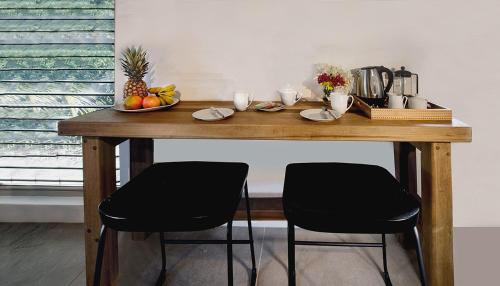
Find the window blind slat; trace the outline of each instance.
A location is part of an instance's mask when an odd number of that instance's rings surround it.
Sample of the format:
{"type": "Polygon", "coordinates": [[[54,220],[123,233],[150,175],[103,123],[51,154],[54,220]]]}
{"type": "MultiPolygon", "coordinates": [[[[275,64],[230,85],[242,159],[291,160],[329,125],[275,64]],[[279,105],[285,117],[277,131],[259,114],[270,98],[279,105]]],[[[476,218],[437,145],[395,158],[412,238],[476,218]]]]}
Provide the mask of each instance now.
{"type": "Polygon", "coordinates": [[[19,118],[42,119],[48,119],[53,118],[64,119],[82,115],[86,113],[92,112],[101,109],[99,108],[68,108],[66,107],[58,108],[22,107],[24,108],[14,107],[0,107],[1,118],[19,118]]]}
{"type": "MultiPolygon", "coordinates": [[[[72,169],[77,170],[82,169],[82,162],[80,159],[76,160],[73,157],[65,156],[41,157],[0,157],[0,169],[15,169],[24,168],[44,170],[49,170],[52,168],[56,168],[66,170],[70,170],[72,169]],[[25,165],[29,164],[29,166],[25,165]]],[[[116,162],[118,162],[120,158],[116,157],[116,162]]]]}
{"type": "Polygon", "coordinates": [[[17,0],[2,0],[0,3],[0,8],[42,8],[85,8],[114,8],[114,0],[95,0],[91,1],[87,0],[42,0],[44,1],[36,0],[25,0],[21,1],[17,0]]]}
{"type": "Polygon", "coordinates": [[[104,69],[114,67],[114,59],[107,57],[90,57],[84,58],[80,57],[62,58],[45,58],[42,57],[38,58],[0,58],[0,69],[4,67],[11,69],[18,69],[22,68],[27,69],[39,68],[52,69],[62,68],[87,69],[104,69]]]}
{"type": "Polygon", "coordinates": [[[81,155],[81,147],[78,145],[63,145],[65,146],[46,144],[48,145],[34,145],[28,144],[24,145],[18,144],[0,144],[0,153],[4,156],[31,156],[29,155],[38,156],[50,156],[77,155],[81,155]]]}
{"type": "Polygon", "coordinates": [[[4,45],[0,45],[0,56],[5,57],[11,57],[34,56],[42,57],[47,56],[86,56],[90,57],[95,56],[107,56],[114,57],[114,51],[113,46],[107,44],[103,45],[93,44],[75,44],[71,45],[67,44],[63,45],[51,44],[49,45],[39,45],[35,46],[29,45],[18,45],[14,46],[4,45]]]}
{"type": "Polygon", "coordinates": [[[0,132],[0,143],[14,143],[12,142],[29,144],[32,143],[48,143],[71,144],[81,144],[81,137],[65,136],[58,136],[56,132],[36,132],[38,131],[30,132],[23,132],[13,131],[11,132],[0,132]]]}
{"type": "Polygon", "coordinates": [[[112,20],[114,17],[114,12],[112,8],[75,8],[75,9],[60,7],[55,7],[53,8],[4,8],[0,9],[0,19],[34,19],[38,20],[43,19],[96,19],[112,20]]]}
{"type": "Polygon", "coordinates": [[[17,45],[39,43],[62,43],[66,42],[73,43],[107,43],[112,44],[114,40],[113,32],[105,32],[98,31],[94,32],[18,32],[14,33],[8,32],[0,32],[0,44],[9,44],[11,43],[17,45]]]}
{"type": "Polygon", "coordinates": [[[51,81],[77,80],[86,81],[96,81],[109,82],[113,81],[113,74],[114,74],[112,70],[85,70],[24,70],[10,71],[0,70],[0,80],[23,80],[30,81],[28,80],[51,81]]]}
{"type": "MultiPolygon", "coordinates": [[[[66,106],[70,105],[79,106],[108,106],[113,104],[114,100],[112,96],[106,96],[76,95],[66,96],[52,95],[46,94],[48,95],[10,95],[5,99],[1,100],[1,105],[8,106],[14,108],[17,106],[24,106],[27,104],[18,104],[21,102],[26,102],[33,105],[42,106],[56,105],[55,109],[58,106],[66,106]]],[[[0,96],[3,98],[4,96],[0,96]]]]}
{"type": "Polygon", "coordinates": [[[79,32],[92,32],[96,31],[109,32],[114,32],[114,20],[45,20],[39,21],[35,24],[29,21],[19,20],[0,20],[0,31],[3,32],[15,33],[20,32],[70,32],[74,31],[79,32]]]}
{"type": "Polygon", "coordinates": [[[114,83],[60,83],[56,82],[42,83],[30,82],[32,83],[4,82],[0,82],[0,86],[1,94],[12,93],[20,93],[24,94],[28,93],[37,94],[45,94],[49,93],[58,94],[73,94],[77,93],[92,94],[105,94],[112,95],[114,91],[114,83]]]}

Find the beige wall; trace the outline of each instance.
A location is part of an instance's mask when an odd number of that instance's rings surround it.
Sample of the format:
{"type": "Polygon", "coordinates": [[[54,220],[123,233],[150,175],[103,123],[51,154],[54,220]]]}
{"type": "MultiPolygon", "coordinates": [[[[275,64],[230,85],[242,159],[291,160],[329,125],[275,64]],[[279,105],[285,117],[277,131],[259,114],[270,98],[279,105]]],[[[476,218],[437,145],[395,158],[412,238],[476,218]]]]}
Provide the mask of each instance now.
{"type": "MultiPolygon", "coordinates": [[[[411,70],[419,73],[421,80],[421,95],[452,108],[456,116],[474,127],[473,144],[457,144],[453,146],[454,206],[455,226],[500,226],[499,147],[500,97],[500,1],[359,0],[116,0],[116,45],[117,51],[130,44],[141,44],[149,51],[154,67],[153,76],[147,80],[155,84],[175,82],[184,95],[184,99],[231,99],[231,93],[237,89],[250,90],[261,100],[278,98],[274,90],[285,83],[301,84],[311,80],[313,63],[324,62],[353,67],[380,64],[390,67],[405,65],[411,70]]],[[[352,160],[378,163],[392,169],[390,145],[362,143],[353,144],[335,143],[327,146],[301,143],[282,142],[271,148],[264,144],[219,142],[208,152],[215,158],[225,158],[229,153],[239,159],[241,153],[264,154],[278,150],[276,160],[253,161],[257,170],[266,170],[263,175],[253,174],[254,185],[260,185],[279,192],[284,161],[308,160],[300,154],[313,150],[310,159],[349,160],[349,154],[355,154],[352,160]]],[[[189,158],[192,149],[206,157],[210,156],[202,151],[211,145],[188,141],[184,142],[158,142],[156,160],[189,158]]],[[[117,91],[121,91],[124,78],[117,72],[117,91]]]]}

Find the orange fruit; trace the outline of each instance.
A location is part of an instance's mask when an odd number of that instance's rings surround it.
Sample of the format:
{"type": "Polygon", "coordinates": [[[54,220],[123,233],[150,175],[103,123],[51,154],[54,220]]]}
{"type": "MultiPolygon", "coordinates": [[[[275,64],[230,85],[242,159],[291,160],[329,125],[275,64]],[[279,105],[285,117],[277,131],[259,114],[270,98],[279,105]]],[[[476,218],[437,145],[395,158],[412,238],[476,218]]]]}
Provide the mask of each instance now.
{"type": "Polygon", "coordinates": [[[129,110],[133,110],[142,108],[143,103],[143,99],[141,96],[135,95],[131,95],[133,96],[127,96],[124,101],[124,105],[125,109],[129,110]]]}
{"type": "Polygon", "coordinates": [[[157,107],[161,105],[161,101],[160,100],[157,96],[153,95],[154,96],[147,96],[143,98],[142,104],[143,108],[148,108],[157,107]]]}

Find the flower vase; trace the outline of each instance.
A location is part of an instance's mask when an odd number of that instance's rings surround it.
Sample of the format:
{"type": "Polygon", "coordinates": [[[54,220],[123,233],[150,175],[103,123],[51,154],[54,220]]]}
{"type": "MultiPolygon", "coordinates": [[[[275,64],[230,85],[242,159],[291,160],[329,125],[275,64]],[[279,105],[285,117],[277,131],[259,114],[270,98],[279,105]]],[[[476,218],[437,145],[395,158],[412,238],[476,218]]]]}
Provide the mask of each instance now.
{"type": "Polygon", "coordinates": [[[330,96],[332,92],[333,91],[325,87],[323,90],[323,94],[322,99],[323,103],[328,106],[329,105],[330,97],[330,96]]]}
{"type": "Polygon", "coordinates": [[[329,105],[329,99],[330,99],[329,95],[325,95],[327,94],[323,95],[322,100],[325,105],[329,105]]]}

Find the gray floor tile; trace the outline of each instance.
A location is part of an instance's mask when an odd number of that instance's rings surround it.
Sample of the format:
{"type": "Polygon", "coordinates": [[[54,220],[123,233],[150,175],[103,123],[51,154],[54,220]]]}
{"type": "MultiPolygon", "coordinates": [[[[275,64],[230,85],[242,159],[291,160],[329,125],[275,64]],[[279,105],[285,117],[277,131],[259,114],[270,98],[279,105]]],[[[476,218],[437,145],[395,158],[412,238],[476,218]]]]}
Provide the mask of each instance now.
{"type": "MultiPolygon", "coordinates": [[[[227,266],[226,245],[168,245],[166,249],[167,259],[167,272],[166,285],[188,285],[192,286],[201,285],[227,285],[227,266]]],[[[131,241],[128,235],[123,233],[120,238],[120,279],[120,285],[154,285],[161,266],[161,257],[158,234],[154,235],[144,242],[131,241]]],[[[251,266],[250,249],[248,245],[234,245],[233,249],[234,259],[234,285],[249,285],[249,273],[251,266]]],[[[166,239],[225,239],[226,228],[218,228],[214,230],[200,232],[167,234],[166,239]]],[[[261,248],[264,228],[254,228],[254,235],[256,254],[257,258],[261,248]]],[[[247,228],[235,227],[233,235],[234,239],[247,239],[247,228]]]]}
{"type": "MultiPolygon", "coordinates": [[[[296,261],[297,285],[308,285],[312,286],[327,285],[385,285],[380,274],[383,268],[382,263],[382,253],[380,248],[354,248],[311,246],[296,246],[296,261]]],[[[260,265],[258,281],[259,286],[269,286],[287,285],[287,254],[286,229],[276,229],[266,229],[264,248],[260,265]]],[[[398,244],[393,236],[388,236],[388,261],[391,278],[394,285],[419,285],[417,273],[412,260],[398,244]]],[[[370,235],[338,235],[317,233],[296,229],[296,239],[303,240],[341,241],[364,242],[380,242],[380,236],[370,235]]]]}
{"type": "Polygon", "coordinates": [[[82,272],[83,262],[83,229],[81,225],[73,224],[0,224],[0,269],[1,285],[43,285],[64,286],[68,285],[82,272]]]}
{"type": "Polygon", "coordinates": [[[84,271],[82,270],[78,276],[68,285],[71,286],[84,286],[86,281],[86,276],[84,271]]]}

